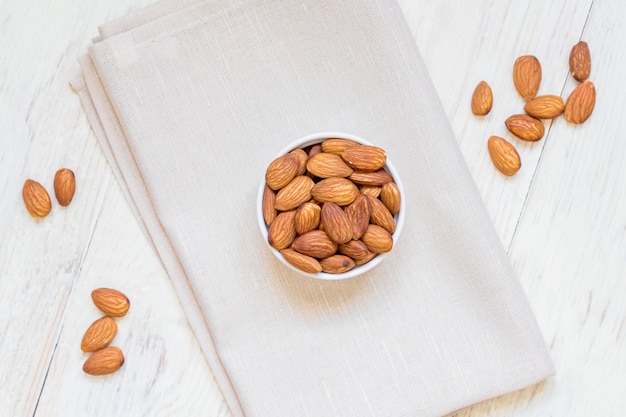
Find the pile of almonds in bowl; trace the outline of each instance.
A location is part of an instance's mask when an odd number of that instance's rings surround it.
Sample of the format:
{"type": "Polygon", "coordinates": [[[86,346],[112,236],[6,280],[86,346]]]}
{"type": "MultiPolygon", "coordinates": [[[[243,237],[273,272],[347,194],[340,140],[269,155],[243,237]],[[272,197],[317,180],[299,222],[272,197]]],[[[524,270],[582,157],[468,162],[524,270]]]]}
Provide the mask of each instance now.
{"type": "Polygon", "coordinates": [[[268,166],[259,190],[257,210],[259,224],[263,237],[276,257],[291,269],[310,277],[332,280],[354,277],[372,269],[391,251],[400,233],[404,220],[403,188],[396,170],[387,158],[385,150],[355,136],[343,133],[329,132],[309,135],[287,146],[268,166]]]}
{"type": "MultiPolygon", "coordinates": [[[[554,119],[563,114],[565,120],[573,124],[580,124],[585,122],[591,115],[595,106],[596,92],[593,82],[588,80],[591,70],[591,59],[588,43],[581,41],[572,47],[569,59],[570,72],[573,78],[580,83],[570,94],[565,102],[559,95],[549,94],[537,96],[542,78],[541,64],[535,56],[529,55],[524,55],[517,58],[513,68],[513,80],[516,90],[526,102],[524,106],[524,113],[512,115],[505,120],[506,127],[516,137],[524,141],[534,142],[543,138],[545,131],[543,120],[549,120],[554,119]]],[[[506,176],[513,176],[521,167],[521,159],[514,145],[505,139],[495,135],[488,138],[488,151],[495,167],[506,176]]],[[[479,116],[487,115],[491,110],[493,103],[493,91],[487,82],[481,81],[476,87],[472,95],[471,108],[473,114],[479,116]]]]}

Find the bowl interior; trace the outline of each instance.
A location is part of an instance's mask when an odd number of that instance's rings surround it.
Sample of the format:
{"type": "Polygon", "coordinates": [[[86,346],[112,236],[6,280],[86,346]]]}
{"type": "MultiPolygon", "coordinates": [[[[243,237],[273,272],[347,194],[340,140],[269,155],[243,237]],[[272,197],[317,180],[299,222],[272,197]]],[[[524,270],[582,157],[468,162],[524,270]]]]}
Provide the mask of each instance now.
{"type": "MultiPolygon", "coordinates": [[[[267,239],[268,235],[268,227],[265,223],[263,216],[262,207],[263,195],[265,184],[265,179],[263,176],[258,190],[257,201],[257,219],[262,236],[265,243],[270,250],[282,263],[292,270],[300,274],[313,278],[327,280],[338,280],[352,278],[362,274],[372,269],[378,265],[393,251],[380,254],[370,261],[362,265],[357,265],[352,269],[344,273],[334,274],[322,272],[314,274],[305,272],[297,268],[286,261],[280,252],[269,244],[267,239]]],[[[373,144],[359,137],[353,135],[340,132],[323,132],[306,136],[295,141],[289,144],[275,156],[278,157],[298,148],[302,148],[319,143],[328,138],[340,138],[349,139],[365,145],[373,145],[373,144]]],[[[401,197],[400,211],[394,217],[396,224],[396,229],[392,236],[395,245],[399,237],[403,227],[405,214],[405,200],[404,191],[401,180],[392,162],[387,159],[386,164],[383,168],[391,175],[399,190],[401,197]]]]}

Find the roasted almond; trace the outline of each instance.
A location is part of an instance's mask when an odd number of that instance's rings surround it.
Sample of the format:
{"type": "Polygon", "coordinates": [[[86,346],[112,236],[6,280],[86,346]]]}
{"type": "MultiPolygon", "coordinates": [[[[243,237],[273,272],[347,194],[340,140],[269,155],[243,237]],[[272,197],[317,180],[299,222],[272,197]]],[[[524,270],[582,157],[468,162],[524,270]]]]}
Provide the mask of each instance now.
{"type": "Polygon", "coordinates": [[[568,98],[565,105],[564,114],[565,119],[570,123],[579,124],[585,122],[591,115],[595,106],[596,98],[596,91],[593,82],[589,81],[584,81],[574,89],[568,98]]]}
{"type": "Polygon", "coordinates": [[[313,188],[314,184],[313,180],[309,177],[305,175],[298,175],[290,183],[278,191],[275,202],[275,208],[280,211],[287,211],[296,209],[301,204],[310,200],[311,198],[311,189],[313,188]]]}
{"type": "Polygon", "coordinates": [[[306,165],[308,171],[315,176],[320,178],[341,177],[347,177],[352,174],[353,170],[344,161],[339,154],[322,152],[310,158],[306,165]]]}
{"type": "Polygon", "coordinates": [[[355,261],[349,257],[344,255],[337,254],[323,259],[319,262],[322,268],[322,271],[327,273],[336,274],[344,273],[352,269],[355,265],[355,261]]]}
{"type": "Polygon", "coordinates": [[[350,222],[352,230],[352,239],[360,239],[367,228],[370,218],[371,210],[368,197],[362,194],[359,194],[352,203],[345,208],[345,212],[350,222]]]}
{"type": "Polygon", "coordinates": [[[379,198],[381,191],[382,186],[376,185],[360,185],[359,188],[360,193],[362,194],[371,196],[375,198],[379,198]]]}
{"type": "Polygon", "coordinates": [[[56,198],[58,202],[61,206],[68,206],[72,200],[75,193],[76,184],[74,172],[72,170],[65,168],[61,168],[56,172],[54,180],[54,189],[56,198]]]}
{"type": "Polygon", "coordinates": [[[496,136],[491,136],[488,141],[488,148],[489,154],[494,165],[499,171],[505,175],[510,176],[514,175],[521,167],[521,162],[520,157],[515,147],[503,138],[496,136]]]}
{"type": "Polygon", "coordinates": [[[541,95],[543,96],[538,96],[528,101],[524,107],[524,111],[531,116],[540,119],[552,119],[560,115],[563,111],[565,106],[562,97],[555,95],[541,95]]]}
{"type": "Polygon", "coordinates": [[[538,91],[541,82],[542,76],[541,64],[535,56],[529,55],[521,56],[515,61],[513,71],[513,78],[515,86],[520,95],[526,100],[529,100],[535,97],[538,91]]]}
{"type": "Polygon", "coordinates": [[[45,217],[51,212],[51,202],[49,194],[43,186],[38,182],[28,178],[23,185],[22,195],[25,206],[30,215],[34,217],[45,217]]]}
{"type": "Polygon", "coordinates": [[[91,324],[84,334],[81,343],[81,350],[84,352],[94,352],[107,346],[114,338],[117,332],[117,325],[114,319],[108,316],[104,316],[91,324]]]}
{"type": "Polygon", "coordinates": [[[381,200],[370,197],[365,197],[368,198],[370,209],[370,220],[372,224],[378,225],[382,227],[386,230],[392,235],[395,231],[395,222],[392,214],[381,200]]]}
{"type": "Polygon", "coordinates": [[[319,181],[311,190],[312,197],[319,202],[333,202],[341,206],[347,205],[354,201],[359,192],[355,184],[346,178],[333,177],[319,181]]]}
{"type": "Polygon", "coordinates": [[[266,183],[274,190],[278,190],[286,186],[297,174],[299,170],[299,160],[297,156],[290,153],[288,153],[277,158],[270,163],[266,171],[266,183]]]}
{"type": "Polygon", "coordinates": [[[368,185],[381,186],[385,184],[393,181],[393,178],[385,171],[381,169],[373,172],[355,171],[348,177],[350,180],[357,184],[364,185],[368,185]]]}
{"type": "Polygon", "coordinates": [[[392,215],[395,215],[399,212],[401,204],[401,195],[398,187],[395,182],[389,182],[391,183],[384,184],[381,188],[380,198],[392,215]]]}
{"type": "Polygon", "coordinates": [[[322,205],[321,212],[321,223],[323,226],[324,230],[331,240],[338,243],[345,243],[352,239],[353,235],[351,223],[343,209],[333,202],[327,202],[322,205]]]}
{"type": "Polygon", "coordinates": [[[485,115],[489,113],[492,107],[493,103],[493,95],[492,90],[488,83],[482,80],[476,87],[473,93],[471,101],[471,109],[473,114],[480,116],[485,115]]]}
{"type": "Polygon", "coordinates": [[[326,152],[340,154],[344,152],[348,147],[359,146],[360,144],[354,141],[348,139],[338,138],[331,138],[326,140],[321,143],[321,148],[322,152],[326,152]]]}
{"type": "Polygon", "coordinates": [[[276,195],[274,191],[266,183],[265,185],[263,194],[262,207],[263,217],[266,225],[270,226],[277,215],[277,211],[275,205],[276,195]]]}
{"type": "Polygon", "coordinates": [[[585,41],[580,41],[572,47],[570,54],[569,61],[570,71],[572,75],[576,80],[581,82],[587,80],[589,77],[591,69],[591,60],[590,51],[588,45],[585,41]]]}
{"type": "Polygon", "coordinates": [[[389,232],[382,227],[374,224],[370,224],[365,232],[361,238],[363,242],[371,252],[380,253],[385,253],[391,251],[393,244],[393,239],[389,232]]]}
{"type": "Polygon", "coordinates": [[[130,302],[127,296],[121,292],[117,290],[109,288],[99,288],[91,292],[91,297],[96,307],[109,316],[114,317],[123,317],[128,311],[130,306],[130,302]]]}
{"type": "Polygon", "coordinates": [[[338,246],[338,252],[347,256],[354,259],[362,259],[368,256],[370,252],[367,247],[362,241],[358,240],[351,240],[338,246]]]}
{"type": "Polygon", "coordinates": [[[112,373],[118,370],[124,364],[124,356],[120,348],[115,346],[111,347],[106,347],[92,354],[86,361],[83,366],[83,371],[88,374],[96,376],[104,375],[112,373]]]}
{"type": "Polygon", "coordinates": [[[352,146],[347,148],[340,154],[342,159],[353,169],[361,171],[376,171],[382,169],[386,162],[386,153],[382,148],[374,146],[364,145],[357,146],[352,146]]]}
{"type": "Polygon", "coordinates": [[[312,202],[305,202],[296,209],[295,222],[296,233],[300,235],[313,230],[317,229],[320,223],[321,212],[321,208],[319,205],[312,202]]]}
{"type": "Polygon", "coordinates": [[[293,242],[292,248],[302,254],[321,259],[328,257],[336,253],[338,246],[336,242],[332,241],[324,231],[318,230],[313,230],[297,237],[293,242]]]}
{"type": "Polygon", "coordinates": [[[268,243],[274,248],[279,250],[284,249],[290,246],[296,237],[295,218],[296,211],[293,210],[281,212],[274,220],[268,230],[268,243]]]}
{"type": "Polygon", "coordinates": [[[293,249],[288,248],[280,251],[284,258],[288,262],[295,267],[305,272],[312,273],[317,273],[322,272],[322,267],[319,261],[313,257],[302,254],[298,252],[293,249]]]}
{"type": "Polygon", "coordinates": [[[542,121],[526,114],[517,114],[511,116],[505,120],[505,124],[509,131],[521,139],[528,141],[536,141],[542,138],[545,132],[545,128],[542,121]]]}

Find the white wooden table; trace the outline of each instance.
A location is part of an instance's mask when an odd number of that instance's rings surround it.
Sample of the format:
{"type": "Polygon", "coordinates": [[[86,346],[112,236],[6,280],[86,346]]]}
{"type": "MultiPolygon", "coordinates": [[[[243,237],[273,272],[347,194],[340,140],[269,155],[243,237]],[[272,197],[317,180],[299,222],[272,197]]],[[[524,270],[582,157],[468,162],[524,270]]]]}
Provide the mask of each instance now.
{"type": "MultiPolygon", "coordinates": [[[[526,292],[556,364],[557,375],[543,383],[460,411],[455,416],[605,417],[626,415],[626,96],[626,2],[622,0],[502,0],[456,1],[401,0],[401,5],[423,55],[466,160],[526,292]],[[593,62],[591,77],[599,93],[595,111],[586,123],[577,127],[560,118],[548,124],[546,137],[537,143],[523,143],[507,133],[503,121],[508,116],[522,111],[523,103],[513,88],[511,69],[516,56],[533,53],[542,62],[543,78],[540,93],[567,96],[577,83],[568,74],[569,48],[582,38],[589,43],[593,62]],[[518,175],[508,179],[493,169],[487,152],[486,139],[494,134],[510,139],[517,147],[524,163],[518,175]],[[473,88],[483,78],[491,84],[495,95],[494,110],[484,118],[472,116],[469,104],[473,88]]],[[[47,2],[0,0],[0,416],[229,416],[226,407],[164,271],[132,215],[91,132],[77,97],[67,83],[80,71],[76,59],[83,53],[99,24],[147,4],[153,0],[111,0],[103,2],[60,0],[47,2]],[[122,371],[105,378],[90,378],[80,370],[86,357],[80,350],[80,340],[86,327],[100,315],[90,300],[91,289],[104,286],[124,289],[134,302],[127,317],[120,320],[116,344],[123,346],[129,360],[122,371]],[[21,189],[25,178],[35,178],[51,191],[54,172],[65,166],[75,171],[79,187],[73,203],[65,209],[55,204],[50,217],[35,221],[22,206],[21,189]]]]}

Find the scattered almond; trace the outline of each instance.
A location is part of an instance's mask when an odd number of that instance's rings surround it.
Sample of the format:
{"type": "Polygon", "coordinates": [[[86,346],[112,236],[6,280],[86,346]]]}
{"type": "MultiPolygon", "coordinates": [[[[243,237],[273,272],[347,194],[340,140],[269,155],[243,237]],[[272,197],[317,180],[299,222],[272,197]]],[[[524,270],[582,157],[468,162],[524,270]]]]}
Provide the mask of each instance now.
{"type": "Polygon", "coordinates": [[[117,325],[114,319],[108,316],[104,316],[91,324],[84,334],[81,343],[81,350],[84,352],[95,352],[107,346],[114,338],[117,332],[117,325]]]}
{"type": "Polygon", "coordinates": [[[111,347],[106,347],[93,353],[86,361],[83,366],[83,371],[88,374],[96,376],[104,375],[112,373],[118,370],[124,364],[124,356],[120,348],[115,346],[111,347]]]}
{"type": "Polygon", "coordinates": [[[528,141],[536,141],[542,138],[545,132],[545,128],[542,121],[526,114],[516,114],[518,115],[513,115],[506,119],[505,124],[509,131],[521,139],[528,141]]]}
{"type": "Polygon", "coordinates": [[[565,106],[562,97],[555,95],[541,95],[543,96],[538,96],[528,101],[524,107],[524,111],[531,116],[540,119],[552,119],[560,115],[563,111],[565,106]]]}
{"type": "Polygon", "coordinates": [[[488,141],[488,148],[489,154],[494,165],[499,171],[505,175],[510,176],[514,175],[521,167],[521,162],[520,157],[515,147],[503,138],[496,136],[491,136],[488,141]]]}
{"type": "Polygon", "coordinates": [[[92,291],[91,296],[92,299],[97,308],[98,308],[106,314],[112,317],[121,317],[125,315],[129,309],[130,306],[130,302],[127,296],[118,290],[107,288],[99,288],[92,291]]]}
{"type": "Polygon", "coordinates": [[[72,200],[75,192],[76,185],[74,172],[72,170],[65,168],[61,168],[56,172],[54,180],[54,187],[55,195],[57,200],[61,206],[68,206],[72,200]]]}
{"type": "Polygon", "coordinates": [[[573,90],[566,102],[564,112],[564,117],[569,123],[580,124],[586,121],[592,113],[595,106],[596,98],[596,91],[593,82],[589,81],[584,81],[573,90]]]}
{"type": "Polygon", "coordinates": [[[23,185],[22,194],[23,200],[27,210],[32,217],[45,217],[51,212],[51,202],[49,194],[43,186],[38,182],[28,178],[23,185]]]}
{"type": "Polygon", "coordinates": [[[541,82],[542,76],[541,64],[535,56],[529,55],[521,56],[515,61],[513,71],[513,78],[515,86],[520,95],[526,100],[529,100],[535,97],[538,91],[541,82]]]}
{"type": "Polygon", "coordinates": [[[482,80],[476,87],[473,93],[471,101],[471,109],[473,114],[480,116],[485,115],[489,113],[492,107],[493,103],[493,95],[492,90],[488,83],[482,80]]]}
{"type": "Polygon", "coordinates": [[[570,71],[572,75],[576,80],[581,82],[587,80],[589,77],[591,69],[591,59],[590,52],[587,42],[581,41],[574,45],[570,53],[569,61],[570,71]]]}

